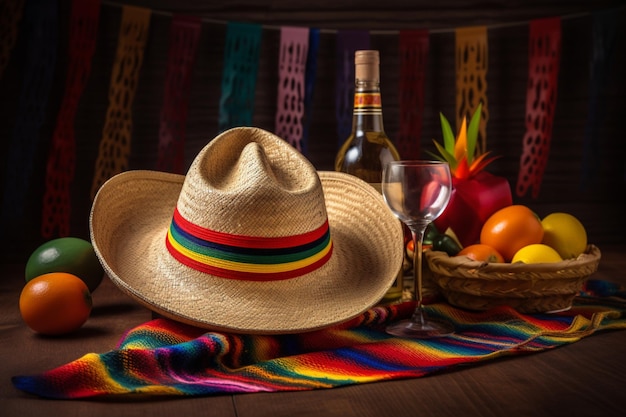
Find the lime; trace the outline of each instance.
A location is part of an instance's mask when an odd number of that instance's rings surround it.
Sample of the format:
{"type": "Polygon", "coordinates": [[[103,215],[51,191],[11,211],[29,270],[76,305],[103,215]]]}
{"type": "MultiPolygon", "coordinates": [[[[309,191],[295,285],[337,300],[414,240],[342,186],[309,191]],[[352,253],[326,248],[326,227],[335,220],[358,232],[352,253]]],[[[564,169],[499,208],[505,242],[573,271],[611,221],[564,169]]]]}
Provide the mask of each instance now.
{"type": "Polygon", "coordinates": [[[551,247],[544,244],[532,244],[521,248],[515,254],[512,259],[511,263],[522,262],[527,264],[559,262],[563,260],[556,250],[551,247]]]}
{"type": "Polygon", "coordinates": [[[94,251],[92,244],[88,241],[74,237],[64,237],[51,240],[38,247],[30,256],[26,264],[25,271],[25,278],[27,282],[41,275],[53,272],[63,272],[72,274],[78,277],[85,282],[90,292],[93,292],[100,284],[104,275],[104,271],[94,251]]]}
{"type": "Polygon", "coordinates": [[[568,259],[575,258],[586,250],[587,246],[587,234],[584,226],[576,217],[568,213],[556,212],[547,216],[541,221],[544,231],[543,243],[555,249],[563,259],[568,259]]]}

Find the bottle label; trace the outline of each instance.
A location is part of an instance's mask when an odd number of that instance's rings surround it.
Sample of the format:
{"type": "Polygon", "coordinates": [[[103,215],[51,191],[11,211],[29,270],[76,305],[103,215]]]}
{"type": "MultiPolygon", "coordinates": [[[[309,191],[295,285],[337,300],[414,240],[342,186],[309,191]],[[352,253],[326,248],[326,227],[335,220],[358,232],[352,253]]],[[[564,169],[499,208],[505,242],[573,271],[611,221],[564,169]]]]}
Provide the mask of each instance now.
{"type": "Polygon", "coordinates": [[[356,92],[354,95],[354,114],[382,114],[382,105],[381,96],[379,92],[356,92]]]}

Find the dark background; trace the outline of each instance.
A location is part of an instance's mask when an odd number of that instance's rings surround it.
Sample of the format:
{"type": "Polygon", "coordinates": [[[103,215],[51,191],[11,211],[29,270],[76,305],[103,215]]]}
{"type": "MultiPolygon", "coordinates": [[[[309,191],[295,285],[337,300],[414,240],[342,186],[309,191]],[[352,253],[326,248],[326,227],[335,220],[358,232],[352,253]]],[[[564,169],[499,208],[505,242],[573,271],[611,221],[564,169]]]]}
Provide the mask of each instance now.
{"type": "MultiPolygon", "coordinates": [[[[455,99],[454,28],[487,24],[489,44],[487,148],[500,157],[488,170],[508,178],[514,190],[516,184],[523,138],[528,66],[528,20],[556,16],[562,17],[562,47],[557,101],[550,156],[538,198],[514,196],[514,202],[528,205],[542,216],[557,210],[575,214],[586,226],[590,242],[598,244],[626,243],[625,198],[626,170],[623,123],[625,111],[625,10],[619,1],[421,1],[334,1],[314,2],[276,1],[243,1],[131,0],[124,2],[102,2],[99,31],[90,77],[80,101],[75,128],[77,152],[76,174],[72,187],[72,235],[87,238],[91,183],[108,102],[108,91],[123,4],[148,7],[154,10],[138,88],[133,106],[133,133],[130,169],[153,169],[157,151],[159,122],[167,57],[168,34],[172,13],[196,14],[204,19],[189,104],[186,144],[186,165],[218,131],[217,123],[226,22],[245,21],[263,24],[262,40],[253,125],[274,131],[278,72],[278,49],[281,25],[315,27],[321,29],[316,86],[314,91],[308,157],[318,169],[331,170],[338,144],[334,102],[336,29],[358,28],[371,30],[371,47],[381,51],[381,83],[386,131],[393,140],[399,129],[398,92],[398,30],[403,29],[430,29],[430,39],[421,148],[433,151],[432,139],[441,140],[439,112],[445,113],[454,125],[455,99]],[[615,7],[621,22],[607,82],[599,97],[604,109],[596,139],[603,162],[589,188],[581,188],[582,147],[589,107],[592,12],[615,7]]],[[[40,233],[45,167],[48,149],[65,87],[67,31],[71,1],[60,0],[59,50],[45,123],[41,129],[34,170],[21,223],[3,235],[3,258],[22,263],[43,240],[40,233]]],[[[2,145],[1,188],[5,184],[6,157],[11,140],[22,82],[23,37],[18,37],[8,65],[0,79],[0,141],[2,145]]]]}

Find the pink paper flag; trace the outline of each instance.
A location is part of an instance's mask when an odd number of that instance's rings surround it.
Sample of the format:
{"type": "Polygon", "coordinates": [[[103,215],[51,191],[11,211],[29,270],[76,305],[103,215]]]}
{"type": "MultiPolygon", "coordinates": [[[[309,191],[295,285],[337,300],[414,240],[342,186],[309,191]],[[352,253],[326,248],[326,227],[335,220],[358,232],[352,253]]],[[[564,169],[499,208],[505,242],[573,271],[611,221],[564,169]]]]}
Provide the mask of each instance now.
{"type": "Polygon", "coordinates": [[[303,148],[303,120],[304,112],[306,63],[308,51],[309,33],[309,28],[282,27],[279,60],[279,79],[277,101],[277,109],[275,121],[275,133],[284,139],[301,152],[303,148]]]}

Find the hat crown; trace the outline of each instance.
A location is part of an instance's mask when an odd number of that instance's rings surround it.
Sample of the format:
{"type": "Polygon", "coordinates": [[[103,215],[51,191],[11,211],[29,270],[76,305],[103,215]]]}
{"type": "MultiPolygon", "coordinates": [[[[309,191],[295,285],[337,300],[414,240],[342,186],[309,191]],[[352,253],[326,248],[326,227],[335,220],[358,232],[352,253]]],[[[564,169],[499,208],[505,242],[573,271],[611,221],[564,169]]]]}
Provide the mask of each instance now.
{"type": "Polygon", "coordinates": [[[294,148],[282,139],[253,128],[242,128],[224,132],[201,151],[191,165],[182,188],[176,208],[186,220],[200,227],[218,232],[239,235],[265,237],[280,237],[298,235],[318,229],[328,218],[321,183],[314,167],[294,148]]]}

